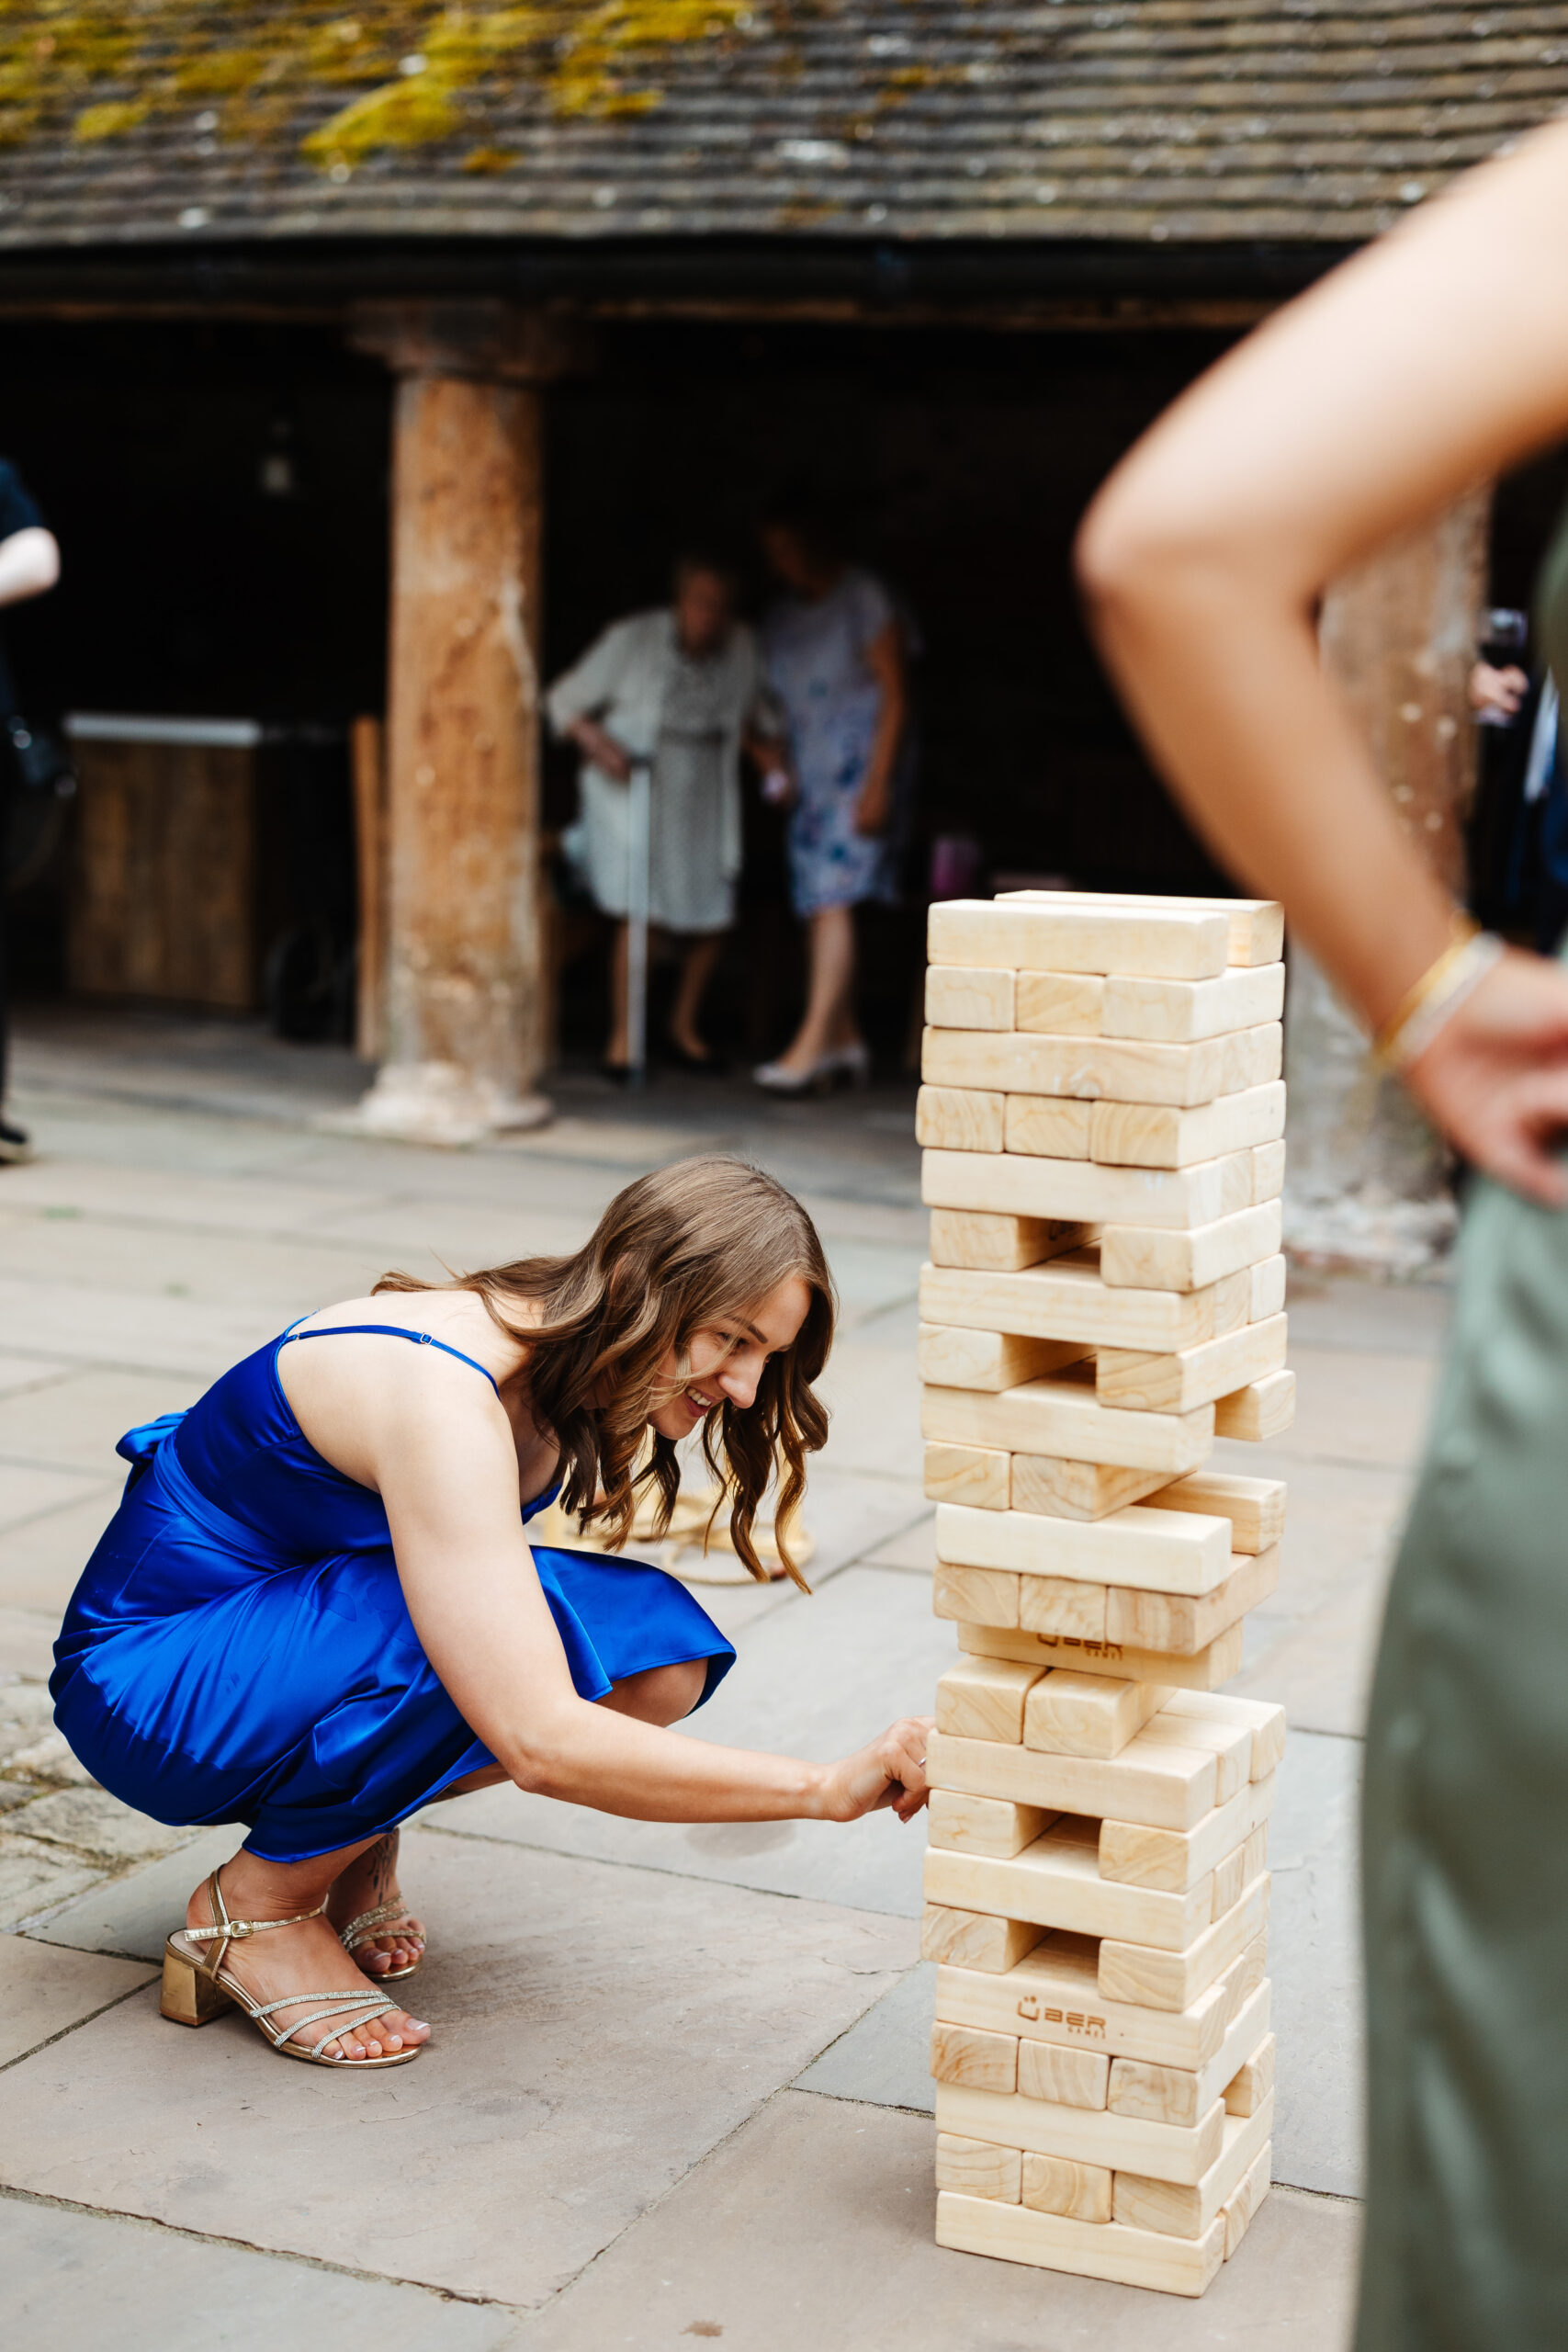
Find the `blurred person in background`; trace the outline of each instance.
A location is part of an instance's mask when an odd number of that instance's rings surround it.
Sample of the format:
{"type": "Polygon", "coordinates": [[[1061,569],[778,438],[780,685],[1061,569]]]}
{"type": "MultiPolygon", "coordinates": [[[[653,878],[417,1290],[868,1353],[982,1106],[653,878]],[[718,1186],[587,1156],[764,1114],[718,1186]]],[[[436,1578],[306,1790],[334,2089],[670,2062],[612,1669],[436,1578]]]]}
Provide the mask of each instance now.
{"type": "Polygon", "coordinates": [[[581,816],[564,843],[600,910],[615,920],[611,1024],[603,1065],[607,1075],[624,1079],[629,1065],[627,993],[630,829],[628,785],[636,763],[650,763],[649,922],[686,942],[668,1035],[668,1056],[680,1068],[705,1072],[720,1066],[697,1026],[702,1001],[733,918],[741,856],[740,761],[743,749],[766,769],[777,766],[755,634],[735,616],[735,577],[722,560],[689,552],[675,564],[672,604],[615,622],[548,691],[546,707],[554,730],[581,750],[581,816]]]}
{"type": "Polygon", "coordinates": [[[801,1023],[783,1054],[753,1071],[757,1083],[773,1093],[800,1094],[845,1080],[863,1085],[869,1077],[870,1057],[855,1012],[855,906],[897,898],[897,838],[908,727],[907,634],[892,598],[876,577],[845,560],[823,518],[806,501],[791,499],[770,508],[761,529],[763,554],[784,592],[763,617],[761,638],[767,677],[787,720],[795,788],[789,835],[792,900],[809,931],[807,1001],[801,1023]]]}
{"type": "MultiPolygon", "coordinates": [[[[1273,894],[1438,1127],[1478,1173],[1467,1201],[1451,1335],[1427,1453],[1389,1594],[1368,1725],[1362,1870],[1369,2000],[1369,2154],[1358,2352],[1560,2352],[1568,2340],[1568,971],[1478,932],[1417,854],[1319,657],[1314,616],[1325,587],[1371,552],[1568,433],[1568,125],[1553,124],[1478,170],[1274,316],[1187,392],[1120,467],[1086,520],[1078,558],[1100,645],[1152,754],[1217,856],[1246,889],[1273,894]]],[[[1537,634],[1547,668],[1568,678],[1568,530],[1560,529],[1537,582],[1537,634]]]]}
{"type": "MultiPolygon", "coordinates": [[[[13,465],[0,457],[0,611],[49,591],[60,576],[59,546],[13,465]]],[[[7,662],[4,630],[0,626],[0,845],[5,842],[9,797],[19,783],[13,771],[17,763],[17,737],[25,740],[15,686],[7,662]]],[[[4,878],[0,874],[0,1165],[28,1157],[28,1137],[6,1114],[8,1017],[6,956],[4,878]]]]}

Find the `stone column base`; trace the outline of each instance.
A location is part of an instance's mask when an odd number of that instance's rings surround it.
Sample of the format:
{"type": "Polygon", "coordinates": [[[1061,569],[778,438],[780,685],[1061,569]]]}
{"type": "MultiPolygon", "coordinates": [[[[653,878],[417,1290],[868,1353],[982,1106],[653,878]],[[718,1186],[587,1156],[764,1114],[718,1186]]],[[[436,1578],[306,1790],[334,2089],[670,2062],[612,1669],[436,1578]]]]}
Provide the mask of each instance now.
{"type": "Polygon", "coordinates": [[[554,1117],[554,1106],[542,1094],[513,1094],[452,1062],[437,1061],[385,1065],[355,1109],[332,1124],[351,1132],[423,1144],[454,1148],[471,1145],[495,1134],[543,1126],[554,1117]]]}

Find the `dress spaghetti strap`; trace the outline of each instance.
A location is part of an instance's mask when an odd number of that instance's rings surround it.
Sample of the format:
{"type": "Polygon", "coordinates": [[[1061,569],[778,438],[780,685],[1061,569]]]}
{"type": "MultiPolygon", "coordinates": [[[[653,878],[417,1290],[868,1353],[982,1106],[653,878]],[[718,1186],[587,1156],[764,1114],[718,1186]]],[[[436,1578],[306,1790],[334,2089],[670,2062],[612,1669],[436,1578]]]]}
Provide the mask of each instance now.
{"type": "Polygon", "coordinates": [[[426,1333],[412,1331],[402,1327],[371,1325],[367,1326],[327,1327],[318,1330],[289,1330],[279,1345],[297,1340],[305,1340],[325,1336],[371,1335],[392,1336],[421,1345],[432,1345],[465,1363],[488,1380],[499,1397],[499,1389],[491,1374],[475,1359],[426,1333]]]}

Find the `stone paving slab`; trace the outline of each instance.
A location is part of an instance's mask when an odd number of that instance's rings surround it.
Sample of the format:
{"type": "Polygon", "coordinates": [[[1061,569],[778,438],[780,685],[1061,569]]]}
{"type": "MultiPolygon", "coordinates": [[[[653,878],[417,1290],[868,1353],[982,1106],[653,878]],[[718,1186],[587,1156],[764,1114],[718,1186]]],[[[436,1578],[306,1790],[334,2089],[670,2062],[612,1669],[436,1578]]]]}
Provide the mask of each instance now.
{"type": "Polygon", "coordinates": [[[900,1920],[414,1830],[407,1867],[433,1935],[417,1997],[438,2036],[412,2065],[373,2075],[290,2064],[235,2014],[196,2033],[159,2019],[152,1987],[9,2069],[0,2109],[0,2181],[8,2187],[531,2308],[548,2300],[908,1969],[916,1955],[913,1927],[900,1920]]]}
{"type": "Polygon", "coordinates": [[[55,1379],[68,1375],[73,1368],[66,1361],[39,1354],[20,1355],[0,1352],[0,1396],[17,1390],[44,1385],[55,1379]]]}
{"type": "Polygon", "coordinates": [[[42,1681],[53,1669],[52,1645],[60,1626],[58,1615],[41,1615],[24,1608],[0,1604],[0,1679],[19,1674],[42,1681]]]}
{"type": "Polygon", "coordinates": [[[1292,1428],[1269,1442],[1269,1451],[1291,1462],[1312,1456],[1348,1462],[1406,1467],[1420,1458],[1438,1369],[1436,1361],[1409,1353],[1298,1344],[1292,1332],[1288,1357],[1297,1374],[1296,1416],[1292,1428]]]}
{"type": "MultiPolygon", "coordinates": [[[[92,1481],[79,1490],[85,1498],[7,1530],[0,1545],[0,1605],[35,1612],[48,1621],[51,1634],[57,1631],[73,1589],[117,1506],[123,1481],[118,1474],[107,1481],[92,1481]]],[[[115,1474],[122,1473],[127,1465],[111,1456],[115,1474]]]]}
{"type": "MultiPolygon", "coordinates": [[[[98,1867],[53,1844],[16,1834],[9,1828],[0,1828],[0,1929],[16,1928],[52,1905],[62,1904],[93,1885],[101,1873],[98,1867]]],[[[17,1815],[8,1811],[3,1818],[13,1822],[17,1815]]]]}
{"type": "Polygon", "coordinates": [[[258,1314],[281,1328],[321,1297],[361,1296],[382,1270],[378,1255],[365,1244],[308,1234],[261,1234],[141,1221],[133,1225],[96,1215],[66,1221],[32,1217],[0,1234],[0,1276],[113,1298],[128,1294],[151,1300],[178,1299],[258,1314]]]}
{"type": "Polygon", "coordinates": [[[176,1849],[125,1876],[102,1881],[28,1931],[35,1939],[50,1944],[161,1962],[164,1940],[171,1930],[183,1924],[187,1900],[196,1884],[237,1852],[246,1834],[245,1825],[236,1824],[179,1833],[186,1841],[176,1849]]]}
{"type": "Polygon", "coordinates": [[[189,2236],[151,2223],[0,2196],[0,2338],[10,2352],[82,2352],[90,2346],[114,2352],[278,2352],[279,2346],[332,2346],[332,2352],[493,2352],[515,2326],[513,2312],[494,2306],[455,2301],[436,2293],[189,2236]]]}
{"type": "Polygon", "coordinates": [[[16,1934],[0,1934],[0,2067],[4,2067],[146,1984],[150,1980],[147,1966],[42,1945],[16,1934]]]}
{"type": "Polygon", "coordinates": [[[75,1159],[48,1153],[30,1165],[6,1171],[2,1198],[7,1206],[25,1205],[48,1213],[64,1209],[116,1221],[171,1227],[191,1232],[206,1229],[227,1233],[291,1235],[318,1225],[333,1225],[372,1213],[381,1195],[375,1189],[345,1198],[342,1186],[304,1184],[281,1178],[232,1177],[126,1164],[123,1159],[75,1159]]]}
{"type": "Polygon", "coordinates": [[[1363,1758],[1361,1740],[1292,1732],[1280,1769],[1279,1796],[1269,1829],[1269,1866],[1272,1876],[1269,1963],[1274,1982],[1273,2027],[1282,2058],[1278,2067],[1274,2139],[1276,2176],[1303,2188],[1354,2198],[1361,2187],[1362,1982],[1358,1892],[1359,1784],[1363,1758]]]}
{"type": "Polygon", "coordinates": [[[927,2115],[934,2115],[934,2086],[929,2071],[937,1973],[935,1963],[921,1962],[796,2078],[794,2088],[833,2098],[901,2109],[927,2115]]]}
{"type": "Polygon", "coordinates": [[[199,1375],[186,1372],[127,1369],[138,1360],[132,1355],[76,1371],[69,1379],[0,1400],[0,1455],[78,1469],[120,1482],[127,1467],[115,1453],[116,1444],[129,1428],[191,1404],[206,1384],[199,1375]]]}
{"type": "Polygon", "coordinates": [[[1341,2352],[1348,2335],[1359,2212],[1350,2205],[1277,2188],[1261,2208],[1238,2255],[1198,2301],[950,2252],[933,2245],[932,2124],[920,2117],[788,2091],[774,2098],[549,2307],[520,2326],[507,2352],[687,2352],[694,2337],[720,2337],[728,2352],[1209,2352],[1232,2345],[1252,2352],[1341,2352]]]}
{"type": "Polygon", "coordinates": [[[838,1340],[818,1389],[833,1418],[827,1453],[836,1467],[920,1484],[923,1480],[923,1442],[920,1436],[919,1395],[909,1350],[878,1340],[865,1332],[852,1332],[838,1340]]]}
{"type": "Polygon", "coordinates": [[[6,1532],[47,1513],[94,1494],[100,1482],[88,1474],[0,1460],[0,1532],[6,1532]]]}

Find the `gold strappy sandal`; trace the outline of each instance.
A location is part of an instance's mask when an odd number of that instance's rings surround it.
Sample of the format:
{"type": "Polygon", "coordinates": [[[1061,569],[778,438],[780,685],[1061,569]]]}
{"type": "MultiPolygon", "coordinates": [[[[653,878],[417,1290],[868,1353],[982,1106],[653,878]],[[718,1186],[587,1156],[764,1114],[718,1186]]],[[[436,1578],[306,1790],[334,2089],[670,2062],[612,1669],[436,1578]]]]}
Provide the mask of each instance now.
{"type": "Polygon", "coordinates": [[[231,1941],[322,1916],[325,1902],[311,1912],[272,1922],[231,1919],[215,1870],[207,1883],[214,1926],[176,1931],[166,1939],[160,2013],[171,2020],[193,2027],[206,2024],[231,2003],[256,2023],[281,2054],[322,2065],[364,2068],[400,2065],[418,2056],[421,2044],[375,2057],[355,2059],[326,2054],[326,2044],[344,2032],[367,2027],[376,2018],[395,2009],[399,2004],[355,1993],[299,1994],[264,2004],[257,2003],[235,1976],[221,1966],[231,1941]],[[310,2049],[291,2039],[293,2033],[331,2018],[341,2019],[310,2049]],[[284,2027],[271,2022],[276,2011],[309,2006],[312,2013],[284,2027]],[[209,1943],[218,1945],[210,1954],[200,1948],[209,1943]]]}
{"type": "MultiPolygon", "coordinates": [[[[360,1915],[341,1931],[340,1939],[345,1951],[351,1955],[363,1944],[392,1931],[391,1923],[409,1920],[410,1916],[407,1905],[400,1902],[385,1904],[360,1915]]],[[[370,1982],[389,1983],[410,1976],[417,1971],[423,1960],[425,1939],[423,1934],[412,1930],[402,1940],[419,1943],[419,1955],[405,1967],[376,1972],[370,1982]]]]}

